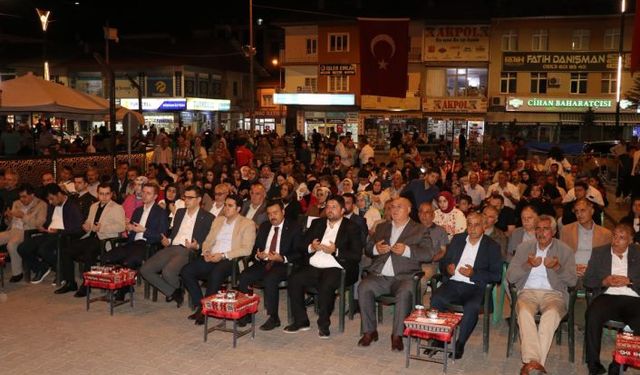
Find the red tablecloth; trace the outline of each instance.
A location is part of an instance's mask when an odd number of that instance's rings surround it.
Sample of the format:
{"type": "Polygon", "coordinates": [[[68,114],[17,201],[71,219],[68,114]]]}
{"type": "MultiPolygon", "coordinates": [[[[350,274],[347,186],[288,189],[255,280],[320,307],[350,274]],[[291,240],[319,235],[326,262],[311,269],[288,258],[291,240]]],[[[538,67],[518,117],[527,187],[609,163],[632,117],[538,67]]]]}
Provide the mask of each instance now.
{"type": "Polygon", "coordinates": [[[249,314],[257,313],[260,299],[259,295],[255,295],[250,296],[240,292],[236,292],[235,297],[231,298],[225,293],[220,293],[206,297],[201,300],[202,306],[202,313],[206,315],[221,319],[239,319],[249,314]]]}
{"type": "Polygon", "coordinates": [[[615,362],[628,365],[634,367],[640,367],[640,336],[635,336],[619,333],[616,339],[616,345],[614,353],[613,352],[615,362]]]}
{"type": "Polygon", "coordinates": [[[89,287],[115,290],[127,286],[135,285],[137,271],[126,268],[123,268],[111,271],[102,271],[94,270],[83,273],[84,281],[84,285],[89,287]]]}
{"type": "Polygon", "coordinates": [[[462,318],[462,314],[457,313],[439,312],[437,319],[431,319],[419,316],[414,310],[404,321],[405,327],[404,335],[408,337],[417,337],[423,339],[437,339],[435,340],[450,342],[452,338],[454,330],[458,325],[462,318]]]}

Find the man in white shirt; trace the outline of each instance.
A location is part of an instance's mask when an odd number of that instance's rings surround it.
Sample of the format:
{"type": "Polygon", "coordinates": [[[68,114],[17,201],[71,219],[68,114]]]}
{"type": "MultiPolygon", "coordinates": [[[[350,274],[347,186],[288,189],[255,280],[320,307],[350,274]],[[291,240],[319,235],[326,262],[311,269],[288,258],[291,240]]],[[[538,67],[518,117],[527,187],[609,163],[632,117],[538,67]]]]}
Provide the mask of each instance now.
{"type": "Polygon", "coordinates": [[[468,195],[472,198],[472,202],[473,206],[477,208],[481,206],[483,201],[486,197],[486,193],[483,187],[478,184],[479,180],[478,174],[470,171],[469,176],[469,184],[464,185],[465,190],[467,195],[468,195]]]}
{"type": "Polygon", "coordinates": [[[335,291],[339,288],[342,268],[346,270],[345,287],[354,283],[358,277],[358,265],[361,258],[363,245],[358,225],[343,217],[345,210],[344,197],[336,196],[328,199],[325,211],[326,217],[314,220],[306,233],[302,242],[308,254],[308,265],[301,267],[289,276],[288,289],[294,322],[283,329],[288,333],[310,330],[310,325],[304,302],[305,298],[305,288],[314,287],[319,291],[317,296],[319,311],[318,325],[320,338],[327,339],[330,335],[330,318],[335,302],[335,291]]]}
{"type": "Polygon", "coordinates": [[[528,374],[536,371],[546,373],[544,366],[556,330],[566,312],[569,298],[568,287],[575,286],[577,279],[574,253],[566,244],[554,238],[557,230],[557,224],[553,217],[546,215],[540,215],[536,225],[536,241],[524,242],[518,246],[507,271],[507,281],[516,285],[518,292],[517,303],[515,309],[517,313],[517,322],[520,330],[522,359],[523,366],[520,374],[528,374]],[[541,313],[540,324],[536,326],[535,315],[541,313]]]}
{"type": "MultiPolygon", "coordinates": [[[[640,248],[633,242],[634,230],[629,224],[622,223],[615,226],[613,233],[613,240],[611,246],[605,246],[594,248],[584,278],[585,287],[592,289],[596,297],[590,304],[586,313],[586,359],[590,374],[603,374],[607,372],[600,361],[600,353],[603,324],[609,320],[619,321],[629,326],[637,336],[640,330],[640,248]]],[[[619,374],[619,365],[614,360],[609,367],[608,374],[619,374]]]]}
{"type": "Polygon", "coordinates": [[[488,189],[486,193],[487,196],[491,196],[494,191],[501,195],[504,199],[504,205],[513,209],[515,209],[516,205],[519,201],[520,195],[518,188],[514,185],[508,182],[508,176],[507,172],[499,171],[498,174],[498,182],[491,185],[488,189]]]}
{"type": "Polygon", "coordinates": [[[229,186],[225,183],[221,183],[216,185],[214,189],[214,201],[212,205],[210,212],[214,217],[218,217],[225,205],[225,200],[229,195],[230,191],[229,186]]]}
{"type": "Polygon", "coordinates": [[[172,231],[169,237],[161,234],[161,242],[164,248],[147,260],[140,269],[141,275],[152,285],[160,290],[166,297],[167,302],[175,301],[178,307],[182,306],[184,293],[180,285],[179,275],[181,270],[188,262],[190,253],[199,251],[211,227],[214,218],[212,214],[201,209],[202,191],[197,186],[190,186],[185,189],[184,196],[185,208],[177,210],[172,231]]]}
{"type": "Polygon", "coordinates": [[[361,150],[359,154],[360,163],[361,167],[368,163],[370,158],[374,158],[375,156],[375,152],[373,148],[369,143],[367,138],[365,137],[361,137],[360,142],[363,145],[361,150]]]}
{"type": "Polygon", "coordinates": [[[347,146],[348,142],[348,138],[345,136],[341,136],[340,139],[335,148],[335,154],[339,156],[342,164],[345,169],[353,165],[353,156],[348,150],[347,146]]]}
{"type": "Polygon", "coordinates": [[[169,140],[166,136],[161,138],[160,143],[154,150],[153,159],[153,163],[171,166],[173,158],[172,150],[169,146],[169,140]]]}
{"type": "Polygon", "coordinates": [[[488,236],[484,235],[485,219],[480,213],[472,212],[467,217],[467,232],[454,235],[443,258],[439,263],[440,271],[445,277],[442,285],[434,291],[431,300],[431,307],[445,312],[450,304],[458,304],[463,306],[463,316],[460,326],[460,330],[456,346],[456,360],[463,356],[465,344],[473,331],[477,322],[485,288],[488,283],[496,283],[501,279],[502,261],[499,245],[488,236]]]}

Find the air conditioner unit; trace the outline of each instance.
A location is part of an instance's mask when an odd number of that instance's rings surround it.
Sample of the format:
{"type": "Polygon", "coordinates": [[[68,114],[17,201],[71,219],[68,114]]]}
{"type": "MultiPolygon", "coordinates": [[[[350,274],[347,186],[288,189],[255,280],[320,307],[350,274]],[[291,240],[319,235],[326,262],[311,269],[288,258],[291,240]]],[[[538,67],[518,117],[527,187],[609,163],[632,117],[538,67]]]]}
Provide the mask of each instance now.
{"type": "Polygon", "coordinates": [[[490,106],[503,106],[505,105],[503,97],[497,96],[499,97],[491,97],[490,102],[490,106]]]}

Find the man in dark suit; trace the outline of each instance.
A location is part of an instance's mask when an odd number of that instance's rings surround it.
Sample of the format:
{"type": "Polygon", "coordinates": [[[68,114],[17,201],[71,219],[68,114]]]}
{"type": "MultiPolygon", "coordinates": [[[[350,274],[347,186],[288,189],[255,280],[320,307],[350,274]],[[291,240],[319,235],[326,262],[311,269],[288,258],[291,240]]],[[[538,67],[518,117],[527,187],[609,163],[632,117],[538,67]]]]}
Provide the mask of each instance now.
{"type": "Polygon", "coordinates": [[[127,193],[127,188],[130,182],[127,178],[127,173],[129,169],[129,163],[126,161],[119,161],[116,170],[116,175],[112,177],[111,184],[114,195],[113,200],[119,204],[122,204],[127,193]]]}
{"type": "Polygon", "coordinates": [[[377,341],[378,337],[376,322],[376,307],[375,298],[384,294],[391,294],[395,296],[395,308],[394,321],[391,339],[392,350],[402,351],[404,347],[402,340],[405,318],[411,311],[414,299],[412,274],[421,271],[421,263],[429,261],[433,255],[433,246],[426,227],[410,219],[411,203],[407,198],[397,198],[391,204],[391,221],[382,223],[377,227],[373,237],[369,240],[365,249],[365,254],[374,259],[369,269],[369,275],[361,281],[358,289],[359,295],[359,302],[364,334],[357,344],[361,346],[369,346],[372,341],[377,341]]]}
{"type": "Polygon", "coordinates": [[[368,233],[368,229],[366,221],[363,216],[356,215],[353,213],[355,206],[356,196],[352,193],[345,193],[341,196],[343,196],[345,203],[345,212],[344,217],[345,217],[357,224],[361,231],[361,243],[366,244],[368,233]]]}
{"type": "Polygon", "coordinates": [[[140,269],[141,275],[151,284],[160,290],[166,297],[167,302],[175,301],[178,307],[182,305],[184,298],[183,290],[180,286],[180,271],[189,261],[189,254],[193,251],[199,251],[211,227],[214,218],[212,214],[199,207],[203,196],[200,188],[194,185],[186,188],[184,195],[185,208],[177,209],[174,221],[174,225],[169,238],[161,233],[161,242],[164,248],[148,259],[140,269]]]}
{"type": "Polygon", "coordinates": [[[49,204],[47,208],[47,215],[44,224],[37,229],[42,234],[27,239],[19,246],[18,251],[24,262],[35,274],[31,282],[38,285],[49,273],[56,264],[57,245],[58,235],[66,236],[68,239],[79,238],[82,233],[82,225],[83,221],[82,214],[76,204],[69,199],[67,195],[63,192],[59,185],[54,184],[50,184],[45,187],[49,204]]]}
{"type": "MultiPolygon", "coordinates": [[[[613,233],[613,240],[611,245],[594,248],[584,277],[584,286],[593,290],[597,296],[589,306],[586,312],[586,359],[590,374],[603,374],[607,372],[600,361],[600,353],[603,324],[609,320],[614,320],[622,322],[630,327],[636,334],[640,333],[640,248],[637,244],[633,244],[633,229],[629,224],[622,223],[615,226],[613,233]]],[[[620,365],[613,361],[609,367],[608,374],[618,374],[620,365]]]]}
{"type": "MultiPolygon", "coordinates": [[[[269,318],[259,329],[268,331],[280,326],[280,320],[278,315],[279,293],[278,283],[287,279],[287,264],[297,262],[303,255],[299,247],[302,233],[300,225],[296,222],[285,218],[284,205],[278,198],[265,203],[268,220],[260,225],[250,259],[254,262],[252,266],[242,272],[239,279],[238,290],[247,293],[251,284],[259,280],[263,280],[264,286],[264,303],[269,318]]],[[[240,323],[245,324],[250,321],[250,317],[240,323]]]]}
{"type": "Polygon", "coordinates": [[[488,236],[484,235],[485,220],[481,213],[472,212],[467,217],[467,232],[455,235],[448,246],[445,255],[439,264],[440,270],[445,277],[442,285],[435,290],[431,299],[431,307],[442,311],[446,310],[448,304],[458,304],[463,305],[463,313],[458,340],[456,344],[456,359],[463,357],[465,343],[473,331],[477,322],[486,284],[500,282],[502,269],[502,257],[499,245],[488,236]]]}
{"type": "Polygon", "coordinates": [[[82,214],[82,220],[83,222],[87,219],[91,205],[97,201],[96,197],[91,194],[88,189],[88,183],[86,178],[84,174],[80,174],[73,177],[73,184],[75,188],[75,192],[69,194],[69,197],[76,203],[80,210],[82,214]]]}
{"type": "Polygon", "coordinates": [[[319,338],[329,339],[330,316],[333,310],[335,302],[335,292],[340,286],[341,269],[346,269],[346,285],[352,285],[358,278],[358,264],[361,258],[363,245],[361,241],[360,230],[357,225],[344,217],[344,199],[339,195],[328,200],[325,210],[326,217],[314,220],[304,236],[303,249],[307,250],[308,264],[300,268],[289,277],[288,289],[294,321],[284,329],[288,334],[311,329],[304,301],[306,287],[316,287],[318,291],[318,297],[319,316],[318,320],[319,338]]]}
{"type": "MultiPolygon", "coordinates": [[[[129,268],[135,269],[139,268],[143,261],[145,256],[147,244],[153,245],[161,243],[161,237],[168,229],[168,217],[165,211],[155,203],[158,194],[159,186],[153,183],[145,183],[142,189],[142,196],[143,206],[136,208],[133,214],[130,222],[125,225],[128,232],[128,240],[126,245],[118,247],[105,254],[104,264],[119,264],[129,268]]],[[[125,290],[120,289],[115,297],[118,299],[124,299],[125,290]]]]}
{"type": "Polygon", "coordinates": [[[251,186],[249,196],[250,194],[250,199],[244,202],[242,209],[240,213],[243,216],[254,221],[257,227],[267,220],[265,197],[266,199],[266,188],[259,182],[254,182],[251,186]]]}

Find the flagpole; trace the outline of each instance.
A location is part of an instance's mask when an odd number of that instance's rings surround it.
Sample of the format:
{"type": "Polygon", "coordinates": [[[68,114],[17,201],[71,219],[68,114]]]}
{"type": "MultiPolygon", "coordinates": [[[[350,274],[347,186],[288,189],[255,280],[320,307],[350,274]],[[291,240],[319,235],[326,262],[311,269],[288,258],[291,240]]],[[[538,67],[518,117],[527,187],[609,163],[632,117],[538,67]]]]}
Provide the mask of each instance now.
{"type": "Polygon", "coordinates": [[[621,85],[622,75],[623,59],[624,37],[624,26],[626,6],[626,0],[621,0],[620,17],[620,32],[619,39],[618,60],[616,78],[616,95],[615,130],[617,136],[622,136],[620,129],[620,114],[621,106],[620,108],[621,98],[621,85]]]}

